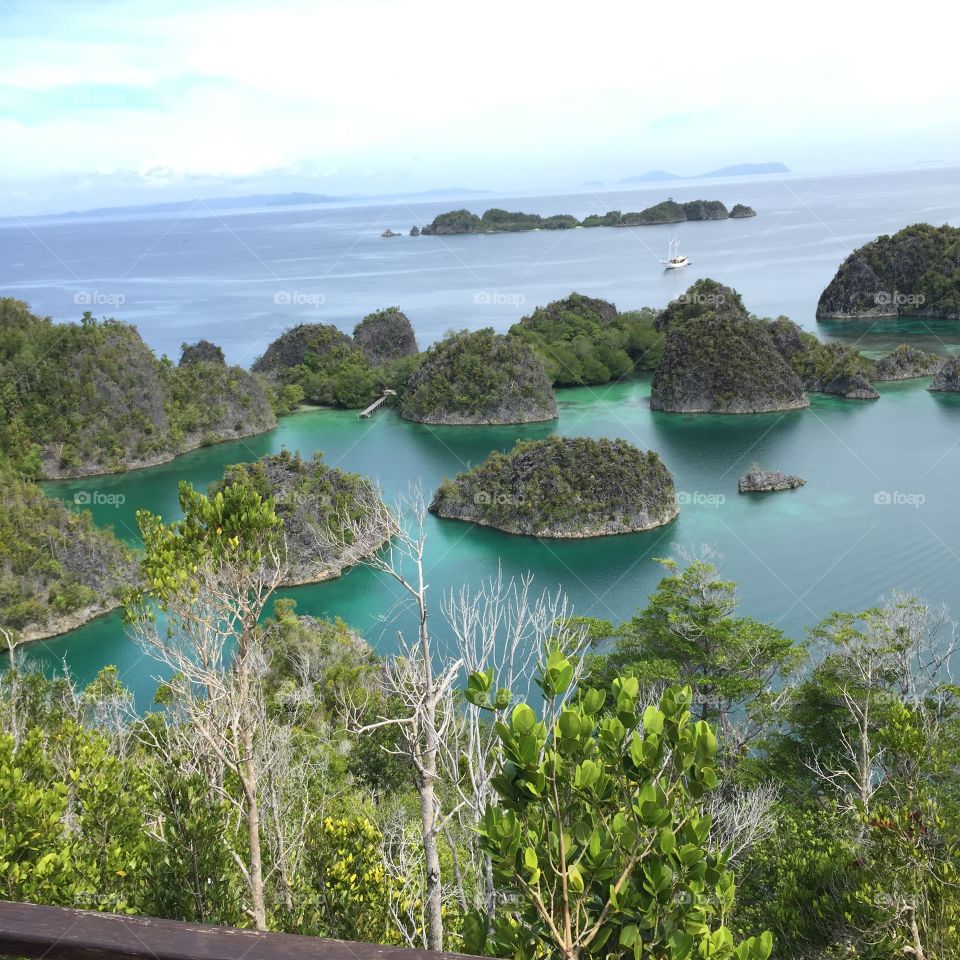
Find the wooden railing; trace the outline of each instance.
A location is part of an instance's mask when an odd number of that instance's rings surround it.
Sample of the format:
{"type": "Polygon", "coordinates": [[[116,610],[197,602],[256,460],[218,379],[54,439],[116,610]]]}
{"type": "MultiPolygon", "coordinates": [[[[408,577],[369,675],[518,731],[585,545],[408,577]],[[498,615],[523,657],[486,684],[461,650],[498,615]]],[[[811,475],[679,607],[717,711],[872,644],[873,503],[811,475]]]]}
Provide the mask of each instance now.
{"type": "Polygon", "coordinates": [[[268,933],[137,916],[129,916],[5,901],[0,901],[0,956],[39,958],[46,960],[120,960],[125,957],[140,960],[429,960],[469,960],[462,955],[412,950],[403,948],[278,933],[268,933]]]}

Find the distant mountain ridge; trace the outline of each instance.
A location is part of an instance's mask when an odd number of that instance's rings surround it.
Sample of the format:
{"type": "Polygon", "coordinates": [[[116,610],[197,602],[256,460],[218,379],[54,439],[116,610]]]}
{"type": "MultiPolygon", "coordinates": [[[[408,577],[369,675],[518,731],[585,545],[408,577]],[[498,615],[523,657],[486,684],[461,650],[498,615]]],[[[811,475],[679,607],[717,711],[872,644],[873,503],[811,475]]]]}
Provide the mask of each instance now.
{"type": "MultiPolygon", "coordinates": [[[[369,200],[429,198],[433,197],[487,194],[492,191],[450,187],[402,193],[329,195],[303,192],[293,192],[277,194],[258,194],[229,197],[196,198],[189,200],[104,207],[82,210],[73,210],[62,213],[40,215],[28,219],[58,219],[66,217],[87,217],[106,216],[121,213],[178,212],[188,211],[195,207],[198,211],[205,210],[244,209],[268,206],[275,207],[369,200]]],[[[1,222],[8,218],[0,218],[1,222]]]]}
{"type": "Polygon", "coordinates": [[[780,162],[770,162],[768,163],[746,163],[727,166],[701,174],[690,176],[677,175],[663,170],[653,170],[637,175],[624,178],[618,181],[621,184],[701,179],[720,177],[728,177],[782,173],[790,173],[790,169],[780,162]]]}

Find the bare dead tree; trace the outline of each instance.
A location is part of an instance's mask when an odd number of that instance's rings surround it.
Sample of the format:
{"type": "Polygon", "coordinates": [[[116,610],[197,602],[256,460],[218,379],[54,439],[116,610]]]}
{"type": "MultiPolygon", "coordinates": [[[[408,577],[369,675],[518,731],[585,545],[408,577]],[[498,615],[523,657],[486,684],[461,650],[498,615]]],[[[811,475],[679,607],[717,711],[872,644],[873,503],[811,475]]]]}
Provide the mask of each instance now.
{"type": "Polygon", "coordinates": [[[441,660],[434,648],[428,620],[427,585],[424,565],[426,505],[421,490],[414,490],[392,511],[378,498],[359,519],[344,519],[343,530],[352,542],[370,542],[371,530],[384,532],[390,537],[386,547],[363,561],[400,585],[417,616],[416,638],[409,639],[399,632],[400,653],[387,662],[383,683],[387,698],[403,705],[398,715],[362,721],[360,711],[354,710],[353,729],[360,734],[388,726],[398,731],[399,752],[409,761],[420,800],[420,834],[426,874],[425,916],[427,949],[443,950],[443,894],[438,843],[442,828],[438,790],[440,746],[449,730],[454,712],[452,706],[453,686],[460,673],[461,661],[441,660]]]}
{"type": "Polygon", "coordinates": [[[256,567],[209,559],[192,572],[189,580],[165,599],[166,623],[160,624],[155,618],[140,618],[133,626],[134,637],[148,653],[168,668],[173,677],[166,684],[171,696],[164,741],[153,746],[166,752],[166,759],[181,764],[194,764],[203,772],[211,790],[233,810],[246,828],[247,850],[242,854],[230,840],[230,831],[224,830],[224,841],[245,883],[249,899],[246,910],[257,929],[266,930],[260,794],[271,759],[262,749],[265,711],[262,680],[265,670],[263,639],[257,623],[269,598],[286,574],[280,551],[270,549],[256,567]],[[239,797],[229,787],[227,772],[234,774],[242,787],[239,797]]]}
{"type": "Polygon", "coordinates": [[[730,865],[736,864],[754,846],[771,836],[776,826],[775,806],[779,798],[779,791],[776,785],[767,783],[751,788],[735,786],[727,790],[714,791],[707,795],[704,805],[706,811],[711,817],[711,844],[728,852],[730,865]]]}
{"type": "Polygon", "coordinates": [[[928,722],[935,722],[943,704],[950,699],[951,663],[960,649],[960,637],[946,607],[933,608],[924,602],[902,593],[895,593],[865,619],[863,630],[835,630],[828,633],[818,649],[822,659],[833,656],[843,668],[844,682],[839,692],[839,703],[848,721],[840,734],[842,747],[839,758],[828,762],[817,756],[808,767],[837,794],[843,808],[853,810],[858,804],[864,816],[869,816],[872,799],[889,773],[885,766],[886,752],[875,734],[885,706],[895,699],[915,707],[924,707],[921,715],[928,722]]]}

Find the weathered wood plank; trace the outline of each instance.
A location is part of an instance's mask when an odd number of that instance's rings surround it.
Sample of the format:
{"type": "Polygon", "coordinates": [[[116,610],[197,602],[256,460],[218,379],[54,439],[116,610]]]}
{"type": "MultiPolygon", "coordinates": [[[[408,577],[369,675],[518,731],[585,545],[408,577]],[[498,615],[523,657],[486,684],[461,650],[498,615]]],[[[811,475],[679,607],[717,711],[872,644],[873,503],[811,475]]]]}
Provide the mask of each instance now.
{"type": "Polygon", "coordinates": [[[277,933],[270,933],[144,917],[134,917],[0,900],[0,955],[58,960],[202,960],[428,960],[465,960],[463,955],[410,950],[402,948],[277,933]]]}

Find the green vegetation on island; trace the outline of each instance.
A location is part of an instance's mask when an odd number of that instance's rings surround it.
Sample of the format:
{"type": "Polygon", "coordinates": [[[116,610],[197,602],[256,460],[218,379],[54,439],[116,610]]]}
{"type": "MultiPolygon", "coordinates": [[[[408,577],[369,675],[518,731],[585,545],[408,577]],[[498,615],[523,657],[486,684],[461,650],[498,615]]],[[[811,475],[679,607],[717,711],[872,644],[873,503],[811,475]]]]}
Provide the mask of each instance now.
{"type": "Polygon", "coordinates": [[[609,211],[604,215],[590,214],[581,221],[568,214],[560,214],[544,217],[539,215],[493,208],[478,216],[465,208],[440,214],[420,230],[420,235],[441,235],[513,232],[543,229],[570,229],[578,226],[587,227],[607,226],[622,227],[676,223],[688,221],[715,220],[756,216],[755,210],[742,204],[736,204],[730,213],[721,201],[713,200],[675,201],[671,198],[638,212],[609,211]]]}
{"type": "Polygon", "coordinates": [[[660,321],[666,332],[663,355],[655,371],[651,389],[651,409],[677,413],[716,413],[741,414],[798,409],[809,405],[801,380],[778,349],[767,328],[767,323],[748,314],[736,292],[707,279],[698,281],[667,310],[660,321]]]}
{"type": "Polygon", "coordinates": [[[621,379],[636,370],[643,371],[654,369],[662,353],[662,337],[655,327],[655,312],[649,309],[619,313],[614,305],[605,301],[573,293],[569,297],[538,308],[511,327],[509,334],[529,344],[541,361],[553,384],[557,386],[599,384],[621,379]]]}
{"type": "Polygon", "coordinates": [[[651,392],[651,407],[669,412],[745,413],[792,409],[809,405],[804,391],[823,393],[859,400],[879,398],[872,381],[898,380],[929,376],[938,370],[943,359],[903,344],[883,359],[874,360],[854,348],[836,341],[823,342],[784,316],[775,319],[757,318],[748,312],[738,292],[709,278],[697,281],[657,316],[656,327],[667,332],[664,356],[656,371],[651,392]]]}
{"type": "Polygon", "coordinates": [[[941,355],[925,353],[907,344],[901,344],[890,354],[875,362],[872,379],[876,381],[890,381],[910,379],[936,375],[945,360],[941,355]]]}
{"type": "Polygon", "coordinates": [[[282,525],[280,540],[287,569],[283,582],[286,586],[324,581],[341,575],[343,570],[377,550],[388,539],[389,531],[373,522],[384,507],[366,478],[328,466],[319,451],[308,461],[285,450],[278,454],[266,456],[256,461],[228,466],[223,478],[211,487],[210,495],[215,496],[230,486],[239,485],[252,491],[264,501],[270,500],[282,525]]]}
{"type": "Polygon", "coordinates": [[[364,317],[355,327],[353,333],[354,342],[364,351],[371,365],[377,366],[417,355],[419,351],[413,327],[408,318],[395,305],[374,312],[364,317]]]}
{"type": "Polygon", "coordinates": [[[181,357],[178,365],[184,366],[199,362],[225,364],[225,357],[222,348],[204,339],[192,344],[186,343],[181,344],[181,357]]]}
{"type": "Polygon", "coordinates": [[[654,451],[643,452],[626,441],[552,436],[539,441],[519,441],[509,453],[492,452],[481,464],[444,482],[435,494],[429,510],[443,517],[459,519],[521,535],[552,538],[583,538],[647,530],[668,523],[679,514],[672,476],[654,451]]]}
{"type": "Polygon", "coordinates": [[[892,235],[883,235],[859,248],[848,256],[820,297],[816,314],[818,319],[851,319],[875,317],[918,316],[960,320],[960,227],[945,225],[938,227],[920,223],[906,227],[892,235]]]}
{"type": "Polygon", "coordinates": [[[352,338],[331,324],[300,324],[282,333],[254,363],[252,369],[272,383],[289,407],[303,401],[312,404],[353,409],[365,407],[387,389],[401,391],[420,361],[414,334],[408,318],[395,306],[367,315],[357,326],[352,338]]]}
{"type": "MultiPolygon", "coordinates": [[[[798,329],[801,348],[788,356],[789,362],[800,378],[806,390],[836,395],[849,399],[877,399],[879,394],[872,385],[871,381],[876,363],[852,347],[836,341],[822,342],[814,335],[798,329]]],[[[780,318],[776,323],[781,323],[787,318],[780,318]]]]}
{"type": "Polygon", "coordinates": [[[431,346],[424,356],[423,363],[407,383],[401,411],[405,419],[432,424],[497,424],[530,423],[551,420],[557,418],[557,408],[550,381],[543,366],[529,346],[514,337],[495,334],[491,328],[453,333],[431,346]]]}
{"type": "Polygon", "coordinates": [[[58,499],[47,497],[39,487],[19,477],[0,458],[0,558],[0,651],[5,651],[7,642],[20,643],[63,633],[119,605],[121,592],[133,583],[135,564],[132,552],[107,529],[96,527],[88,512],[74,512],[58,499]]]}
{"type": "Polygon", "coordinates": [[[61,478],[108,473],[159,463],[202,445],[264,432],[275,426],[275,416],[261,382],[247,370],[204,359],[177,367],[166,358],[157,359],[133,326],[110,319],[99,321],[86,312],[79,324],[59,323],[33,315],[24,303],[6,297],[0,300],[0,455],[7,456],[18,471],[29,477],[61,478]]]}

